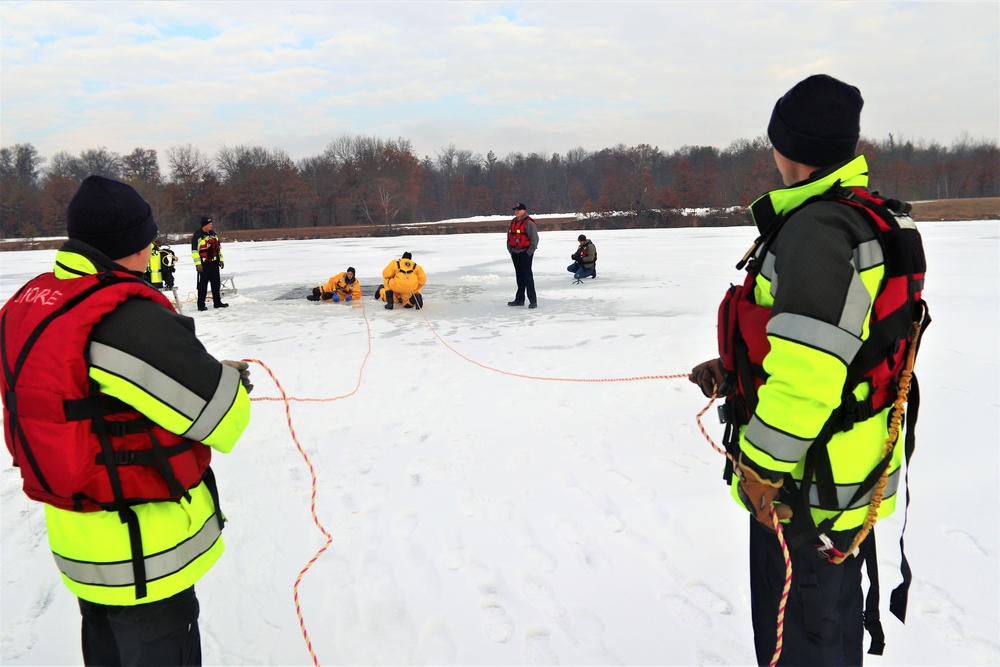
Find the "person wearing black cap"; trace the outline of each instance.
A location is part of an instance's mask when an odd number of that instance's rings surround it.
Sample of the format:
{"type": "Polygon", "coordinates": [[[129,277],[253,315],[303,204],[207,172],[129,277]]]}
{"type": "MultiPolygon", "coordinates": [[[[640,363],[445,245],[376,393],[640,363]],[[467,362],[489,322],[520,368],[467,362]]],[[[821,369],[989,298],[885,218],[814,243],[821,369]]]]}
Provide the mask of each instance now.
{"type": "Polygon", "coordinates": [[[192,256],[197,272],[197,306],[199,311],[207,311],[206,302],[208,288],[211,284],[213,303],[213,308],[227,308],[228,304],[222,302],[221,293],[221,270],[224,266],[224,260],[221,249],[221,245],[214,230],[214,224],[211,217],[205,216],[200,221],[198,230],[194,233],[191,244],[192,256]]]}
{"type": "Polygon", "coordinates": [[[582,283],[582,279],[587,277],[596,278],[596,268],[597,254],[596,247],[592,241],[588,239],[585,234],[580,234],[578,237],[579,248],[570,256],[575,262],[567,267],[567,271],[574,274],[575,283],[582,283]]]}
{"type": "Polygon", "coordinates": [[[330,278],[327,283],[313,288],[311,293],[306,298],[311,301],[320,301],[349,302],[361,299],[362,293],[360,282],[356,279],[354,267],[348,267],[346,271],[338,274],[330,278]]]}
{"type": "Polygon", "coordinates": [[[750,593],[757,662],[768,665],[780,645],[780,664],[862,665],[864,629],[873,635],[872,653],[880,654],[884,643],[876,609],[864,609],[861,566],[868,561],[870,585],[878,589],[871,524],[895,510],[904,450],[890,437],[889,425],[920,287],[887,280],[899,270],[896,257],[907,255],[908,275],[919,269],[922,284],[923,250],[905,203],[882,200],[868,191],[868,168],[863,155],[856,155],[863,99],[858,88],[826,75],[813,75],[797,83],[775,103],[768,128],[775,162],[785,186],[756,199],[750,210],[761,235],[739,265],[749,271],[741,287],[731,287],[719,311],[719,357],[695,366],[689,378],[708,396],[726,396],[726,444],[732,458],[733,497],[750,512],[750,593]],[[786,579],[785,558],[773,522],[780,521],[790,550],[792,578],[781,636],[776,625],[786,579]],[[883,311],[888,283],[902,292],[895,311],[883,311]],[[890,312],[902,313],[901,322],[885,316],[890,312]],[[876,491],[881,475],[886,487],[876,491]]]}
{"type": "Polygon", "coordinates": [[[384,301],[386,309],[393,309],[395,304],[401,304],[405,308],[411,308],[422,309],[424,304],[422,288],[426,283],[426,275],[424,269],[415,263],[410,252],[404,252],[400,259],[390,261],[383,270],[383,284],[378,287],[374,296],[376,300],[380,299],[384,301]]]}
{"type": "Polygon", "coordinates": [[[528,308],[537,308],[537,300],[532,269],[533,256],[538,244],[538,236],[537,227],[532,218],[527,215],[527,207],[522,203],[518,203],[513,208],[515,215],[510,224],[507,236],[507,249],[511,256],[515,271],[517,290],[513,301],[508,302],[508,306],[523,306],[527,294],[528,308]]]}
{"type": "Polygon", "coordinates": [[[85,179],[68,205],[68,241],[57,251],[53,271],[35,278],[16,293],[0,311],[0,348],[7,371],[1,375],[5,443],[21,473],[25,495],[45,504],[46,530],[51,551],[67,588],[80,599],[83,662],[89,665],[202,664],[195,584],[223,553],[221,509],[210,463],[212,450],[231,451],[249,421],[251,386],[246,362],[216,360],[198,340],[192,320],[176,313],[166,296],[141,279],[158,229],[149,205],[130,185],[98,176],[85,179]]]}

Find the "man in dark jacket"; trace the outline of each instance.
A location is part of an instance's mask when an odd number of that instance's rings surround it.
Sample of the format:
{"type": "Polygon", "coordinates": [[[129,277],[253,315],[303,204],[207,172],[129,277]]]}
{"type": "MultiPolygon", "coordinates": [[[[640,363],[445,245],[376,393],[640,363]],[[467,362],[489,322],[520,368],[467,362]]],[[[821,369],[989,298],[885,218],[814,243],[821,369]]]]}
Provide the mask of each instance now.
{"type": "Polygon", "coordinates": [[[212,217],[206,216],[201,219],[199,230],[194,233],[191,244],[192,256],[198,274],[197,289],[198,299],[197,304],[199,312],[207,310],[206,299],[209,285],[211,285],[214,308],[225,308],[229,305],[222,302],[221,291],[221,277],[220,272],[224,267],[224,261],[221,249],[221,245],[215,232],[212,217]]]}
{"type": "Polygon", "coordinates": [[[592,241],[587,238],[583,233],[578,236],[579,248],[570,256],[575,262],[567,267],[567,271],[574,273],[575,283],[581,283],[584,277],[596,278],[596,268],[597,254],[596,247],[592,241]]]}

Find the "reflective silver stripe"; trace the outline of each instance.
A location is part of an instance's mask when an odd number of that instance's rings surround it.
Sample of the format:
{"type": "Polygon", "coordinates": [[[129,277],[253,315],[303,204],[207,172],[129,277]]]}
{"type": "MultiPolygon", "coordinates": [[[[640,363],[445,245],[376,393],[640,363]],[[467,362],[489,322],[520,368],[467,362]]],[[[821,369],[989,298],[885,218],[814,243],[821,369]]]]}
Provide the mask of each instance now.
{"type": "MultiPolygon", "coordinates": [[[[221,529],[214,513],[206,521],[198,533],[170,550],[146,557],[144,561],[147,581],[153,581],[177,573],[212,547],[221,535],[221,529]]],[[[72,560],[53,552],[53,556],[60,571],[72,580],[82,584],[113,587],[135,585],[131,560],[106,563],[101,563],[72,560]]]]}
{"type": "Polygon", "coordinates": [[[767,334],[807,345],[835,356],[848,364],[855,356],[862,343],[860,338],[836,326],[813,318],[791,313],[780,313],[769,320],[766,329],[767,334]]]}
{"type": "Polygon", "coordinates": [[[182,435],[192,440],[201,441],[208,437],[224,418],[235,400],[240,383],[240,372],[229,366],[223,365],[220,379],[213,396],[204,407],[202,412],[188,430],[182,435]]]}
{"type": "Polygon", "coordinates": [[[876,240],[871,240],[863,243],[856,248],[854,252],[854,264],[858,272],[864,271],[880,265],[884,263],[884,257],[880,243],[876,240]]]}
{"type": "Polygon", "coordinates": [[[777,430],[763,422],[758,416],[754,414],[745,430],[745,438],[757,448],[765,452],[773,458],[780,461],[791,463],[799,461],[813,441],[812,439],[802,439],[787,433],[777,430]]]}
{"type": "MultiPolygon", "coordinates": [[[[765,256],[760,269],[760,274],[772,282],[776,282],[776,278],[774,275],[774,270],[776,258],[773,252],[768,251],[765,256]]],[[[774,291],[772,287],[772,293],[774,291]]]]}
{"type": "MultiPolygon", "coordinates": [[[[851,510],[867,506],[870,502],[874,489],[872,489],[850,507],[845,506],[858,490],[860,484],[836,486],[837,502],[837,508],[821,508],[827,510],[851,510]]],[[[884,499],[894,496],[898,489],[900,469],[898,469],[888,476],[884,493],[884,499]]],[[[815,484],[810,487],[809,500],[812,507],[820,508],[819,494],[815,484]]]]}
{"type": "Polygon", "coordinates": [[[193,421],[202,411],[205,405],[204,399],[160,371],[138,358],[111,347],[95,341],[90,344],[91,365],[123,378],[193,421]]]}
{"type": "MultiPolygon", "coordinates": [[[[863,327],[868,318],[871,304],[871,296],[858,274],[854,274],[851,278],[841,315],[841,319],[838,325],[840,329],[853,335],[860,339],[863,332],[863,327]]],[[[854,358],[851,356],[844,359],[849,362],[854,358]]]]}

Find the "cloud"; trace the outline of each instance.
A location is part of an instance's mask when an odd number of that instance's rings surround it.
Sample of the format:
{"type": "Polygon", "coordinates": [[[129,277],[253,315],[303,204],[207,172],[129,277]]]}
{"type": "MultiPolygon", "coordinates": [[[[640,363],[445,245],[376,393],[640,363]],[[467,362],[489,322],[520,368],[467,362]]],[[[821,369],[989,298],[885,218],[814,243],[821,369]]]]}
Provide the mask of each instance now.
{"type": "Polygon", "coordinates": [[[866,99],[862,132],[876,138],[894,135],[949,144],[963,133],[996,141],[1000,120],[1000,48],[996,39],[1000,8],[996,3],[888,3],[594,2],[590,3],[402,2],[279,2],[61,3],[7,2],[0,4],[1,144],[33,143],[43,156],[103,146],[124,154],[139,146],[159,149],[190,143],[212,156],[221,145],[251,144],[286,149],[295,160],[320,153],[328,142],[341,134],[409,138],[419,156],[432,155],[449,144],[476,152],[563,152],[578,146],[592,150],[614,145],[647,143],[668,151],[687,145],[726,146],[734,140],[762,135],[774,100],[803,76],[822,71],[859,85],[866,99]]]}

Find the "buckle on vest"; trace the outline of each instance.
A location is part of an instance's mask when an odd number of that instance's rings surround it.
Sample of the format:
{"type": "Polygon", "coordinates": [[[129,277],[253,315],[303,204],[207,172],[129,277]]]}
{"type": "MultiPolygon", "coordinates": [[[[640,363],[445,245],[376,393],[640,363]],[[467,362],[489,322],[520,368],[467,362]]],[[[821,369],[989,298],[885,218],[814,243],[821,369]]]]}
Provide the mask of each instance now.
{"type": "Polygon", "coordinates": [[[127,426],[126,422],[114,422],[106,421],[105,424],[109,435],[118,437],[122,437],[128,434],[127,426]]]}
{"type": "Polygon", "coordinates": [[[119,465],[129,465],[135,463],[135,452],[130,450],[119,450],[115,452],[115,463],[119,465]]]}

